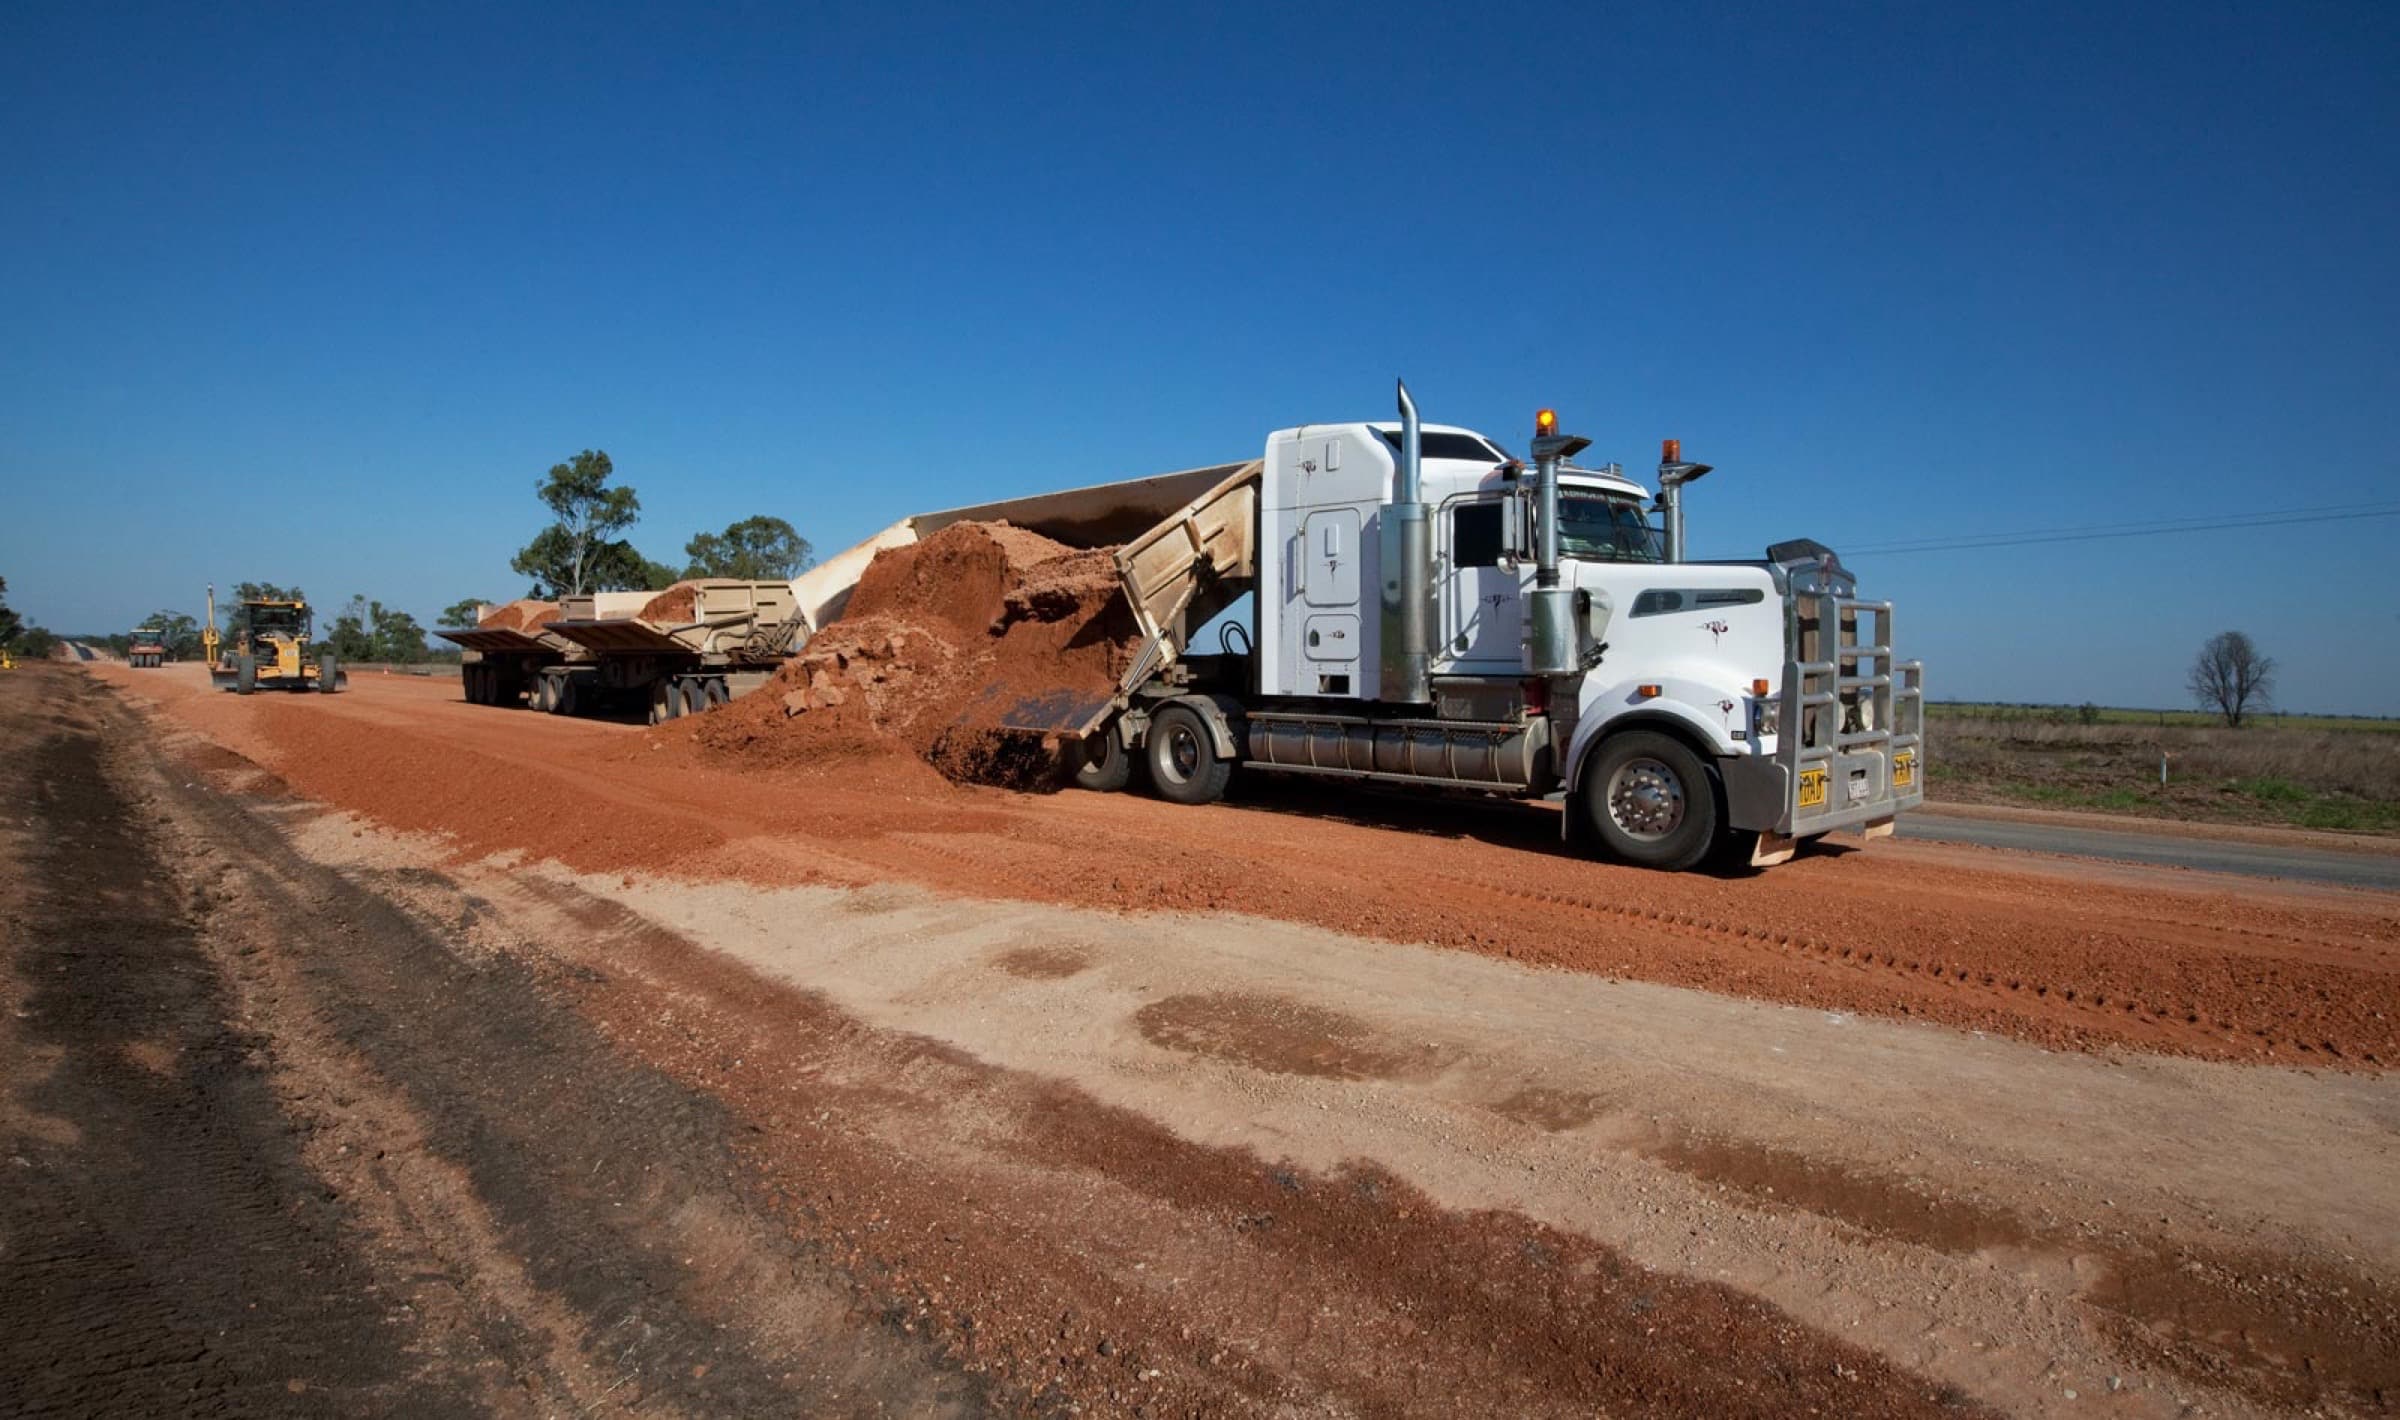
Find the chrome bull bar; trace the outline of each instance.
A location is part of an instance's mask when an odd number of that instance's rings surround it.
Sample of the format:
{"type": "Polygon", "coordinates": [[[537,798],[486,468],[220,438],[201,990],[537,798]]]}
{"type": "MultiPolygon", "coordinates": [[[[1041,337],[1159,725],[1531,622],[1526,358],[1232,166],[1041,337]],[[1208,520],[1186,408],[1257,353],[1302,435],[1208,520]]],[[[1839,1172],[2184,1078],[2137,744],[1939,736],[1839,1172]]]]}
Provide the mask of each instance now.
{"type": "MultiPolygon", "coordinates": [[[[1889,832],[1896,813],[1922,804],[1924,771],[1922,663],[1894,661],[1892,604],[1859,600],[1831,591],[1793,591],[1786,597],[1788,659],[1784,667],[1774,760],[1780,764],[1783,801],[1773,833],[1789,841],[1852,826],[1864,826],[1872,837],[1889,832]]],[[[1753,710],[1752,744],[1761,743],[1762,715],[1753,710]]]]}

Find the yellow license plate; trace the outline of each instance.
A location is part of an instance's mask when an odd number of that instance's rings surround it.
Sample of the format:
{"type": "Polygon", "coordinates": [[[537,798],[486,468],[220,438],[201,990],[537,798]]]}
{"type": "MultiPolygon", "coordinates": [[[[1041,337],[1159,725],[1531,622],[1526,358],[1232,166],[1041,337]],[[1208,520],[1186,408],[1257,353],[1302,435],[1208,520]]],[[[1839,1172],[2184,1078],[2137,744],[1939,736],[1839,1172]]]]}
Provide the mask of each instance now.
{"type": "Polygon", "coordinates": [[[1801,808],[1823,807],[1827,802],[1829,777],[1828,770],[1821,768],[1803,769],[1800,773],[1797,806],[1801,808]]]}
{"type": "Polygon", "coordinates": [[[1913,786],[1915,775],[1915,751],[1904,751],[1895,755],[1893,762],[1892,781],[1895,788],[1905,788],[1913,786]]]}

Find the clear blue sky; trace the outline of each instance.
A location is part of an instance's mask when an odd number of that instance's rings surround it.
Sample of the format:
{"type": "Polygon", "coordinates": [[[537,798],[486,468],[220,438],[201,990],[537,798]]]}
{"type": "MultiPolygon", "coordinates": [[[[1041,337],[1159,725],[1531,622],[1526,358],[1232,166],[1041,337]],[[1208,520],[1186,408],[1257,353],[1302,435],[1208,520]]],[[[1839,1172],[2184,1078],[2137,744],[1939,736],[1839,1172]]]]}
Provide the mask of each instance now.
{"type": "MultiPolygon", "coordinates": [[[[1859,548],[1921,538],[2400,499],[2400,4],[1308,6],[557,6],[128,6],[19,0],[0,10],[0,554],[12,605],[58,630],[115,629],[244,577],[298,583],[327,605],[360,591],[418,612],[524,590],[505,564],[543,520],[531,487],[552,461],[604,447],[645,504],[635,543],[666,561],[694,531],[770,511],[830,551],[911,510],[1248,456],[1275,425],[1388,415],[1392,376],[1405,374],[1432,419],[1484,427],[1518,448],[1541,403],[1638,472],[1669,433],[1720,470],[1692,495],[1696,550],[1742,556],[1791,534],[1859,548]]],[[[2400,714],[2399,517],[1856,561],[1945,696],[2172,705],[2199,640],[2240,626],[2281,659],[2288,707],[2400,714]]]]}

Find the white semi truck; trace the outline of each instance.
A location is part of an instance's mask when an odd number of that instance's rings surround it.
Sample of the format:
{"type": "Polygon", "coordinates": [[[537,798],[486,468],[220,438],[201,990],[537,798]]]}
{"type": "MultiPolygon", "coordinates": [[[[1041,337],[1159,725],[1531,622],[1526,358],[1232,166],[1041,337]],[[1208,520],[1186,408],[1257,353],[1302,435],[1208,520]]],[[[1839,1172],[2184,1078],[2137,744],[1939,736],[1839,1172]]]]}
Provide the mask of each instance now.
{"type": "Polygon", "coordinates": [[[1528,465],[1474,430],[1421,423],[1403,385],[1397,422],[1311,425],[1271,433],[1261,459],[1216,469],[1209,489],[1120,548],[1117,559],[1144,642],[1114,699],[1062,708],[1053,700],[1020,724],[1074,739],[1077,782],[1099,790],[1125,786],[1138,764],[1163,798],[1192,804],[1216,799],[1235,768],[1563,801],[1568,831],[1587,830],[1620,859],[1673,870],[1715,861],[1782,862],[1801,842],[1840,828],[1888,835],[1897,813],[1922,802],[1922,667],[1894,659],[1891,606],[1856,598],[1854,579],[1830,549],[1807,540],[1778,544],[1757,562],[1685,561],[1681,489],[1710,470],[1667,443],[1655,495],[1617,470],[1572,463],[1589,441],[1559,433],[1549,411],[1539,414],[1528,465]],[[1213,623],[1214,647],[1194,647],[1191,633],[1213,623]]]}

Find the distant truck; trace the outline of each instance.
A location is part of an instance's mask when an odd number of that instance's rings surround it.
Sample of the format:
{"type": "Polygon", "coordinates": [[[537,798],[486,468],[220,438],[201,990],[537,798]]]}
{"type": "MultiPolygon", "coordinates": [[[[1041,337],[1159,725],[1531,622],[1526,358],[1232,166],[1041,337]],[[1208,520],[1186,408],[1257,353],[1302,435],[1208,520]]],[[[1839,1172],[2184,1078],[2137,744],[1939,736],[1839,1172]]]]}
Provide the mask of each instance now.
{"type": "Polygon", "coordinates": [[[165,643],[163,629],[152,624],[135,628],[130,634],[127,661],[129,666],[135,668],[157,668],[163,666],[169,657],[169,650],[165,643]]]}
{"type": "Polygon", "coordinates": [[[653,621],[642,614],[663,599],[659,592],[599,593],[562,598],[559,619],[531,628],[482,627],[438,632],[476,657],[461,666],[467,699],[482,704],[524,704],[554,714],[588,714],[640,709],[654,725],[725,703],[763,684],[781,664],[805,646],[810,630],[790,582],[706,579],[681,584],[669,593],[689,592],[689,607],[653,621]]]}

